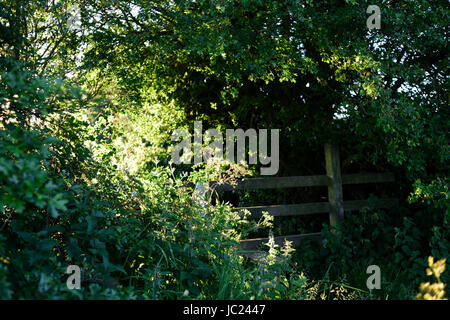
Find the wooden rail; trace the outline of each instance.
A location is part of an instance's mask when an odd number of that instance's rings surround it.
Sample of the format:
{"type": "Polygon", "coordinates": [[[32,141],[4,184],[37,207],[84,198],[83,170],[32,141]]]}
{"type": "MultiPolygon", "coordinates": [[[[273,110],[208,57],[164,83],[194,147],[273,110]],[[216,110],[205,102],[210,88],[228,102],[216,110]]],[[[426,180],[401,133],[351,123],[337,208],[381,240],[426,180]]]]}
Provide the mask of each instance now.
{"type": "MultiPolygon", "coordinates": [[[[305,187],[324,186],[329,186],[331,179],[326,175],[315,175],[313,176],[301,176],[279,177],[255,178],[250,178],[238,180],[236,181],[236,185],[222,184],[224,185],[216,185],[213,181],[210,186],[215,187],[215,190],[219,192],[238,190],[248,190],[271,189],[305,187]]],[[[390,182],[394,182],[395,180],[393,173],[361,173],[357,174],[352,174],[342,175],[342,185],[355,184],[377,183],[390,182]]]]}
{"type": "MultiPolygon", "coordinates": [[[[325,175],[317,175],[313,176],[302,176],[280,177],[258,178],[253,178],[238,180],[236,185],[229,185],[225,184],[216,186],[216,191],[220,192],[224,191],[241,190],[273,189],[284,188],[302,187],[323,186],[327,186],[329,182],[329,178],[325,175]]],[[[211,184],[214,186],[214,183],[211,184]]]]}
{"type": "MultiPolygon", "coordinates": [[[[235,208],[234,211],[240,211],[244,209],[248,210],[251,213],[250,218],[255,219],[262,217],[262,212],[265,211],[269,213],[269,215],[276,217],[285,216],[296,216],[326,213],[330,213],[330,204],[327,202],[317,202],[315,203],[294,204],[286,205],[256,206],[235,208]]],[[[344,210],[351,211],[370,207],[368,200],[353,200],[351,201],[344,201],[343,206],[344,210]]],[[[394,198],[387,198],[382,199],[378,199],[377,207],[382,208],[391,208],[398,205],[398,200],[394,198]]]]}
{"type": "MultiPolygon", "coordinates": [[[[356,184],[379,183],[394,182],[395,180],[393,173],[365,173],[341,175],[339,149],[337,145],[331,144],[325,144],[326,175],[301,176],[281,177],[270,177],[254,178],[238,180],[235,185],[218,185],[212,182],[210,186],[219,192],[228,191],[241,190],[276,189],[282,188],[315,187],[326,186],[328,189],[328,201],[311,203],[244,207],[233,209],[239,211],[243,209],[250,211],[252,219],[261,217],[263,211],[267,211],[271,215],[275,217],[288,216],[296,216],[327,213],[329,214],[330,225],[334,226],[344,218],[344,211],[359,210],[369,206],[368,200],[359,200],[343,201],[343,185],[356,184]]],[[[299,245],[303,239],[312,237],[320,241],[320,233],[308,233],[310,234],[291,235],[275,237],[275,243],[282,244],[285,240],[292,241],[294,245],[299,245]]],[[[266,238],[250,239],[241,241],[241,247],[245,250],[255,250],[261,243],[269,241],[267,237],[266,238]]],[[[398,199],[387,198],[389,199],[379,199],[377,203],[377,207],[384,208],[390,208],[398,205],[398,199]]]]}
{"type": "MultiPolygon", "coordinates": [[[[311,238],[317,241],[321,241],[321,232],[317,233],[313,233],[297,235],[291,235],[274,237],[275,243],[281,246],[283,246],[285,240],[291,241],[293,246],[298,246],[304,239],[311,238]]],[[[261,244],[268,242],[269,238],[259,238],[255,239],[241,240],[241,250],[257,250],[261,244]]]]}
{"type": "Polygon", "coordinates": [[[251,218],[260,218],[263,211],[267,211],[270,215],[275,216],[294,216],[315,214],[322,213],[328,213],[330,209],[328,202],[319,202],[315,203],[308,203],[300,204],[282,205],[260,206],[244,207],[240,207],[233,210],[238,211],[245,209],[251,213],[251,218]]]}

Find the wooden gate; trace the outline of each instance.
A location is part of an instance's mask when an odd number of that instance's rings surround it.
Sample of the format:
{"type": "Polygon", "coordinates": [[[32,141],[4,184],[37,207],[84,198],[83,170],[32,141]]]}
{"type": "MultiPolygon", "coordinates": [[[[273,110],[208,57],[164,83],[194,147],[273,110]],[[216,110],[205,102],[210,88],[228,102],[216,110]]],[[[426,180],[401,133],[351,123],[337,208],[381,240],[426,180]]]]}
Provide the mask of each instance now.
{"type": "MultiPolygon", "coordinates": [[[[219,185],[214,188],[218,192],[237,190],[250,190],[305,187],[324,186],[328,186],[328,202],[322,202],[282,205],[257,206],[236,208],[235,210],[247,209],[251,214],[250,218],[257,218],[261,217],[263,211],[267,211],[271,215],[275,217],[286,216],[294,216],[309,215],[323,213],[329,213],[330,224],[334,226],[344,218],[344,210],[358,210],[369,205],[367,200],[358,200],[344,201],[342,189],[344,185],[389,182],[395,181],[392,173],[378,173],[356,174],[341,175],[339,149],[337,145],[331,144],[325,144],[326,175],[252,178],[239,180],[236,185],[219,185]]],[[[320,240],[321,232],[316,233],[300,234],[275,237],[275,242],[280,245],[284,244],[284,240],[292,241],[294,246],[300,244],[303,239],[312,237],[320,240]]],[[[241,241],[241,246],[243,250],[256,250],[261,243],[268,241],[268,238],[259,238],[257,239],[250,239],[241,241]]],[[[380,199],[379,204],[379,208],[388,208],[397,205],[398,200],[393,198],[380,199]]]]}

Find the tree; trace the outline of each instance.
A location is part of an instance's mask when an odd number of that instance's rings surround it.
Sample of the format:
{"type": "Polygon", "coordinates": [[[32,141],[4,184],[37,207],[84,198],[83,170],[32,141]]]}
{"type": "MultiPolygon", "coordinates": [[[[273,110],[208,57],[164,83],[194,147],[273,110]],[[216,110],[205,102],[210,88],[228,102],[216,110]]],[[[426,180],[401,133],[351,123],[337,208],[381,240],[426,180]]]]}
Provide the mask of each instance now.
{"type": "Polygon", "coordinates": [[[85,54],[85,66],[96,66],[117,76],[128,93],[139,99],[139,88],[152,86],[170,94],[192,119],[202,118],[216,125],[283,129],[282,150],[296,160],[309,150],[320,150],[322,142],[334,140],[346,146],[355,145],[349,153],[372,154],[371,162],[383,165],[387,162],[405,167],[411,176],[444,169],[448,158],[448,114],[446,90],[448,86],[446,26],[443,17],[449,14],[444,1],[384,1],[381,6],[382,25],[380,30],[366,28],[368,2],[342,1],[204,1],[156,1],[114,2],[114,6],[107,6],[107,1],[86,1],[85,11],[103,17],[96,23],[85,23],[93,42],[85,54]],[[295,144],[296,152],[288,152],[295,144]]]}

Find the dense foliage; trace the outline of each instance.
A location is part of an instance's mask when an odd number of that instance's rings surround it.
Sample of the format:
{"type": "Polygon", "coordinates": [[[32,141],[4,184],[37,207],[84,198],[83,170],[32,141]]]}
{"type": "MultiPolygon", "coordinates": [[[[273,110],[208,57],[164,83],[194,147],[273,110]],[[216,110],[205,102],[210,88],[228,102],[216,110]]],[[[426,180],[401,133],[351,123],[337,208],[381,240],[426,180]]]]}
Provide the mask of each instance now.
{"type": "MultiPolygon", "coordinates": [[[[31,1],[1,0],[0,13],[0,299],[321,299],[409,299],[430,294],[432,285],[421,285],[422,295],[416,295],[420,283],[426,281],[425,267],[436,268],[440,299],[449,277],[441,261],[435,265],[428,255],[437,260],[450,257],[449,145],[448,70],[447,22],[449,14],[447,1],[406,0],[381,2],[382,29],[366,29],[368,1],[235,0],[160,1],[90,0],[31,1]],[[378,209],[376,196],[370,197],[370,207],[358,212],[347,212],[345,220],[334,229],[322,220],[264,218],[255,222],[232,210],[232,205],[295,203],[323,197],[323,190],[233,193],[229,202],[207,199],[203,207],[194,183],[215,180],[231,180],[243,175],[254,175],[258,168],[220,163],[175,166],[170,160],[171,134],[175,128],[192,128],[193,120],[204,120],[204,127],[231,128],[280,128],[280,175],[308,175],[324,173],[322,143],[337,142],[341,147],[343,172],[394,171],[397,184],[392,188],[377,189],[378,193],[394,193],[400,200],[399,207],[389,211],[378,209]],[[239,252],[239,241],[251,235],[301,233],[319,227],[327,240],[321,244],[306,241],[294,251],[288,242],[281,249],[271,240],[264,256],[250,260],[239,252]],[[373,263],[382,269],[382,290],[366,290],[366,268],[373,263]],[[68,264],[82,267],[82,290],[69,290],[66,285],[68,264]]],[[[350,189],[348,196],[367,198],[373,190],[350,189]]]]}

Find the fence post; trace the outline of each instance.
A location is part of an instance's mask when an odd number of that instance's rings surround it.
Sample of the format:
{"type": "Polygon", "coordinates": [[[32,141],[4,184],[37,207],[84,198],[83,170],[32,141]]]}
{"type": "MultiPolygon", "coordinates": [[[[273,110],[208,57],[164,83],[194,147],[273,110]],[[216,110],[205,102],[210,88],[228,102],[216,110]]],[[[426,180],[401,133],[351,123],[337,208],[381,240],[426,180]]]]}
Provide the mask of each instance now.
{"type": "Polygon", "coordinates": [[[328,192],[328,199],[330,206],[330,226],[336,226],[337,222],[341,221],[344,217],[343,197],[342,184],[342,179],[341,175],[339,149],[338,145],[326,143],[325,146],[325,152],[326,166],[327,176],[329,177],[328,192]]]}

